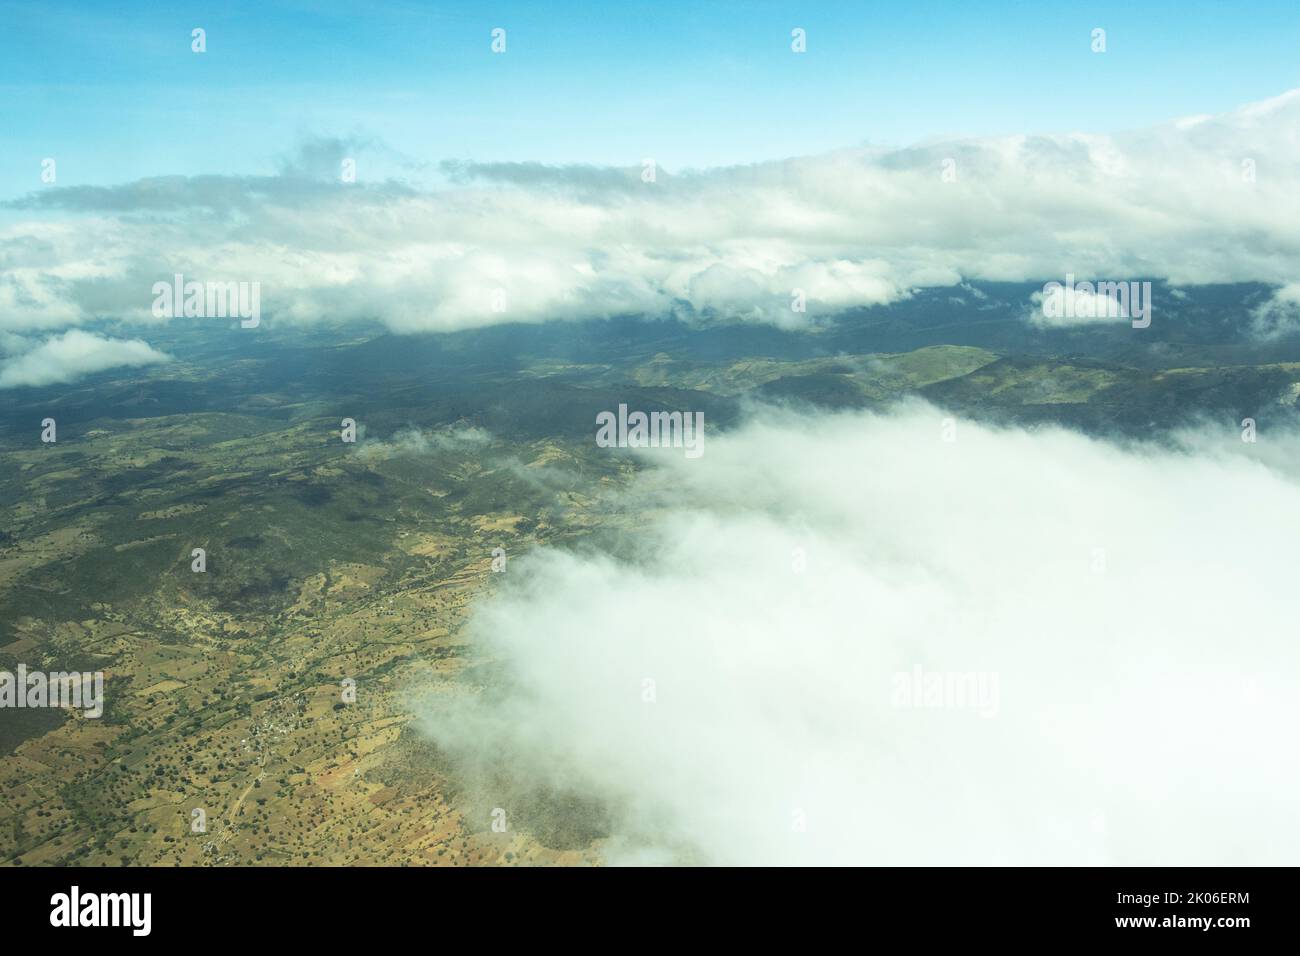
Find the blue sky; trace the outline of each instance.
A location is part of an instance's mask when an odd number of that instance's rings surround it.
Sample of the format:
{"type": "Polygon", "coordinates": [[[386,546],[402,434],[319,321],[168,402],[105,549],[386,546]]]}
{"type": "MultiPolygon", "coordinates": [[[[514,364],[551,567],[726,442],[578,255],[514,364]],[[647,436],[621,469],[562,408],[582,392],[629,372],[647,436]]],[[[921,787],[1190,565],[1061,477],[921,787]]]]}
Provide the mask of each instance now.
{"type": "Polygon", "coordinates": [[[0,198],[38,189],[41,158],[57,158],[58,185],[105,184],[162,174],[269,173],[304,135],[360,135],[387,146],[371,160],[388,174],[449,158],[636,165],[650,156],[669,169],[749,162],[867,143],[895,146],[950,135],[1125,129],[1191,113],[1215,113],[1300,86],[1300,3],[1016,3],[534,2],[477,4],[270,2],[250,4],[0,2],[0,198]],[[1108,52],[1094,55],[1089,47],[1092,28],[1106,28],[1108,52]],[[507,53],[490,53],[490,30],[507,29],[507,53]],[[808,53],[790,52],[790,30],[807,30],[808,53]],[[190,52],[190,30],[207,30],[207,53],[190,52]]]}

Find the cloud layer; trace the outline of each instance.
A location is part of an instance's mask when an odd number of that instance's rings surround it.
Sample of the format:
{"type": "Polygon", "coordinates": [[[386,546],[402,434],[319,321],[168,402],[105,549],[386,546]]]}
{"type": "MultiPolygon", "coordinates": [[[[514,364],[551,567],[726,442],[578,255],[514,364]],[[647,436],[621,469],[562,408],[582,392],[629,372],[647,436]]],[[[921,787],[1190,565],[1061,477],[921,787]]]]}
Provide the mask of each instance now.
{"type": "Polygon", "coordinates": [[[856,149],[800,159],[674,175],[664,170],[445,163],[437,187],[338,181],[342,161],[365,144],[314,141],[276,177],[172,177],[112,187],[52,187],[8,206],[0,222],[0,328],[54,330],[104,315],[149,321],[152,283],[178,272],[204,281],[260,281],[265,313],[274,320],[378,319],[398,331],[443,330],[496,323],[646,313],[803,326],[838,310],[896,302],[916,287],[952,285],[963,279],[1160,278],[1175,282],[1292,281],[1300,249],[1300,90],[1219,117],[1200,117],[1113,136],[1047,135],[951,142],[899,150],[856,149]],[[792,309],[795,290],[803,291],[807,312],[792,309]]]}
{"type": "Polygon", "coordinates": [[[18,335],[6,335],[3,342],[5,350],[18,353],[0,362],[0,388],[46,385],[71,382],[90,374],[118,367],[136,367],[170,361],[170,356],[150,346],[141,339],[122,340],[74,329],[35,344],[18,335]]]}
{"type": "MultiPolygon", "coordinates": [[[[1117,446],[1053,428],[1030,433],[957,422],[954,441],[945,441],[942,411],[911,404],[886,415],[767,416],[711,443],[702,460],[666,455],[613,504],[637,522],[617,552],[545,550],[512,562],[505,587],[476,611],[469,634],[498,669],[482,695],[437,695],[424,728],[463,767],[503,766],[545,790],[571,792],[609,807],[614,829],[604,850],[612,861],[700,860],[722,863],[1032,864],[1280,864],[1300,854],[1300,834],[1291,805],[1300,770],[1290,736],[1300,714],[1300,655],[1291,632],[1298,611],[1291,554],[1300,528],[1300,437],[1271,435],[1249,446],[1235,433],[1185,433],[1179,447],[1117,446]],[[902,693],[919,673],[926,680],[983,680],[984,698],[902,693]]],[[[509,794],[483,794],[515,816],[509,794]]]]}

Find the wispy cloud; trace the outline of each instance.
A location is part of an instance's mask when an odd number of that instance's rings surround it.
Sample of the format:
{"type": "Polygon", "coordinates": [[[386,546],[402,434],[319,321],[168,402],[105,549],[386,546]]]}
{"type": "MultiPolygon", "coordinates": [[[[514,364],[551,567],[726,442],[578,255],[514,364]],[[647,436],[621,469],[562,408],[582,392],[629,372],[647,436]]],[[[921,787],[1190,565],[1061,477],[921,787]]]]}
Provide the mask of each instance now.
{"type": "Polygon", "coordinates": [[[1263,338],[1276,338],[1300,331],[1300,282],[1292,282],[1275,290],[1270,299],[1260,305],[1253,313],[1253,321],[1256,332],[1263,338]]]}

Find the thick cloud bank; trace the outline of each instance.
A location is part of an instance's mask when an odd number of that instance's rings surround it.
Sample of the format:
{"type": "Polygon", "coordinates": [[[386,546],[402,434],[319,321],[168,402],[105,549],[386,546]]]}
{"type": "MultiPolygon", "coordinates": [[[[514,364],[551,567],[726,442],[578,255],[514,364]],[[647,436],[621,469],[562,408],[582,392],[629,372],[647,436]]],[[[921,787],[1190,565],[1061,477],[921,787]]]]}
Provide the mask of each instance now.
{"type": "Polygon", "coordinates": [[[857,149],[810,157],[676,175],[665,169],[443,163],[437,183],[366,182],[363,155],[356,182],[340,182],[344,162],[364,150],[363,144],[315,140],[276,177],[160,177],[113,188],[54,185],[0,210],[0,329],[56,329],[97,317],[151,319],[152,285],[180,273],[192,281],[260,283],[262,311],[274,320],[378,319],[398,331],[444,330],[507,322],[644,313],[801,326],[846,308],[894,303],[918,287],[953,285],[962,279],[1045,280],[1075,274],[1082,280],[1168,279],[1176,284],[1237,281],[1292,282],[1300,247],[1300,94],[1299,90],[1216,117],[1199,117],[1112,136],[1065,134],[959,141],[899,150],[857,149]]]}
{"type": "MultiPolygon", "coordinates": [[[[1300,860],[1300,828],[1293,811],[1300,775],[1293,735],[1300,713],[1295,542],[1300,539],[1300,438],[1264,434],[1251,446],[1235,432],[1184,434],[1179,448],[1121,447],[1061,430],[994,430],[962,421],[947,433],[941,411],[915,404],[886,415],[765,416],[733,434],[713,437],[701,460],[666,454],[616,501],[628,521],[618,553],[545,551],[512,562],[502,588],[476,611],[469,633],[500,669],[485,691],[431,708],[424,727],[463,766],[496,762],[547,790],[570,790],[611,807],[613,832],[604,850],[612,861],[702,860],[720,863],[1047,864],[1283,864],[1300,860]]],[[[526,807],[502,806],[518,820],[526,807]]]]}

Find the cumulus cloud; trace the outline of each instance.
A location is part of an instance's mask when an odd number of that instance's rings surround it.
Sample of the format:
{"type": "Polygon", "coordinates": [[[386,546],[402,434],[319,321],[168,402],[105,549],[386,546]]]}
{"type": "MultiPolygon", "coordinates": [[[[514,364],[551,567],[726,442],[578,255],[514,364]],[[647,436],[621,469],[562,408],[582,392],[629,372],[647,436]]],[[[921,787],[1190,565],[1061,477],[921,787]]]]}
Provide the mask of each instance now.
{"type": "Polygon", "coordinates": [[[1094,324],[1109,324],[1130,320],[1128,306],[1117,296],[1099,293],[1089,288],[1082,289],[1054,283],[1047,291],[1034,293],[1031,297],[1031,309],[1028,315],[1029,321],[1035,325],[1055,327],[1094,324]]]}
{"type": "MultiPolygon", "coordinates": [[[[441,692],[425,702],[424,729],[467,776],[488,779],[504,770],[542,793],[571,793],[590,819],[609,820],[604,852],[612,862],[955,864],[1282,864],[1300,854],[1300,834],[1291,805],[1300,770],[1290,736],[1300,714],[1300,656],[1289,624],[1297,618],[1292,555],[1300,530],[1299,435],[1269,435],[1268,443],[1288,448],[1260,458],[1232,432],[1186,433],[1164,446],[1117,445],[1054,428],[1028,432],[957,422],[954,441],[943,441],[945,413],[918,403],[884,414],[762,415],[729,436],[715,436],[701,460],[663,456],[612,503],[611,514],[635,515],[637,535],[614,535],[617,547],[542,551],[514,560],[496,592],[478,607],[467,633],[493,668],[480,693],[441,692]]],[[[481,797],[520,820],[527,786],[490,790],[481,797]]]]}
{"type": "Polygon", "coordinates": [[[660,168],[648,183],[640,166],[618,169],[511,164],[443,163],[437,183],[423,188],[390,180],[339,182],[335,166],[362,141],[313,140],[274,177],[165,177],[116,187],[57,187],[7,205],[0,220],[0,323],[11,329],[54,329],[102,315],[149,321],[150,285],[177,272],[201,281],[260,281],[265,313],[274,321],[378,319],[397,331],[446,330],[504,322],[639,314],[801,326],[846,308],[896,303],[918,287],[954,286],[964,279],[1034,281],[1071,271],[1081,278],[1166,279],[1175,284],[1242,281],[1290,283],[1300,246],[1300,223],[1292,202],[1300,183],[1300,90],[1223,115],[1108,136],[1075,134],[978,139],[897,150],[857,149],[754,165],[674,174],[660,168]],[[807,311],[791,308],[798,289],[807,311]]]}
{"type": "Polygon", "coordinates": [[[0,364],[0,388],[43,385],[71,382],[90,374],[118,367],[135,367],[171,361],[171,356],[152,347],[140,339],[114,339],[77,329],[73,329],[35,344],[18,336],[8,335],[2,342],[11,355],[0,364]]]}

